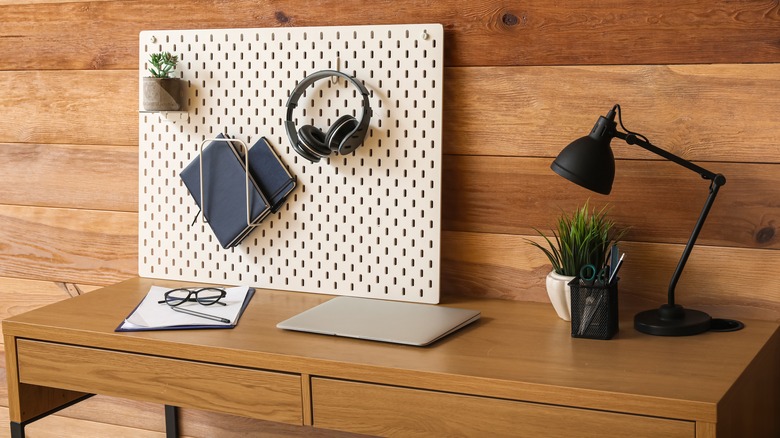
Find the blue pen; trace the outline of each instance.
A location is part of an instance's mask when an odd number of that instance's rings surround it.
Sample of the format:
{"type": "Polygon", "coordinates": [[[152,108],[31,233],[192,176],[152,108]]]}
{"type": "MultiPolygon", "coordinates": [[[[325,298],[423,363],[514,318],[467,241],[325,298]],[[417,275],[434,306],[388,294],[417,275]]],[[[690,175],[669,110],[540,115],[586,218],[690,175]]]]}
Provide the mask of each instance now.
{"type": "Polygon", "coordinates": [[[611,280],[612,277],[612,273],[616,270],[619,260],[619,249],[617,244],[613,244],[611,248],[610,256],[610,260],[609,267],[610,265],[610,270],[609,274],[611,280]]]}

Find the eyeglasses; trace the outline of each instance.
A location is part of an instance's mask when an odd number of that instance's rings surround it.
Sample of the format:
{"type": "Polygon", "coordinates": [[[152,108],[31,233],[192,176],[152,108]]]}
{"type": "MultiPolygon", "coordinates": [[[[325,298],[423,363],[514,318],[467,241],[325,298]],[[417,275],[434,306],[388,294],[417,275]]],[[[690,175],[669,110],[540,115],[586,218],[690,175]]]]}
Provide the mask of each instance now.
{"type": "Polygon", "coordinates": [[[207,306],[218,304],[225,307],[226,303],[219,301],[226,296],[226,291],[222,289],[210,287],[196,289],[182,288],[173,289],[166,292],[163,300],[158,301],[159,304],[165,303],[172,307],[178,306],[186,302],[196,302],[202,305],[207,306]]]}

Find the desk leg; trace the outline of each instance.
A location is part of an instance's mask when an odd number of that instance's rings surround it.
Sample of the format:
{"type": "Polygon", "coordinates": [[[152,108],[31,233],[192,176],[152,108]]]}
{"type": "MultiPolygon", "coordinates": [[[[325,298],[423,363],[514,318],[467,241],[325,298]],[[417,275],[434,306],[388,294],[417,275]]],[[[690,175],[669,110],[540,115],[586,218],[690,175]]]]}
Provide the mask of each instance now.
{"type": "Polygon", "coordinates": [[[10,425],[11,434],[11,438],[23,438],[25,437],[24,426],[22,423],[16,422],[11,422],[10,425]]]}
{"type": "Polygon", "coordinates": [[[79,397],[55,407],[47,411],[41,412],[34,416],[21,421],[11,421],[10,424],[11,438],[25,438],[25,433],[24,429],[27,424],[55,413],[61,410],[71,406],[93,396],[93,394],[84,394],[79,397]]]}
{"type": "Polygon", "coordinates": [[[165,405],[165,412],[166,434],[166,438],[179,438],[178,423],[178,407],[175,406],[165,405]]]}

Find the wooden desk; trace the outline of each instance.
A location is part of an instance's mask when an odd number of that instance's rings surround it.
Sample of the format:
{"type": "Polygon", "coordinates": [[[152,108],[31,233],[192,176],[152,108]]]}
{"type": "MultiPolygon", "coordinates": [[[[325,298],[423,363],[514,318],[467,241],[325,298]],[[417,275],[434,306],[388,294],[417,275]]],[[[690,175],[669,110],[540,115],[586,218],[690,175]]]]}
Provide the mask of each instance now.
{"type": "Polygon", "coordinates": [[[376,435],[414,436],[435,435],[566,437],[593,435],[608,437],[780,437],[780,332],[775,322],[747,321],[744,331],[677,338],[651,337],[632,330],[629,315],[624,315],[619,336],[609,341],[572,339],[569,324],[557,318],[549,305],[464,298],[451,300],[446,305],[480,309],[482,320],[428,347],[420,348],[277,330],[276,323],[331,298],[327,296],[258,290],[236,329],[118,333],[113,330],[143,297],[152,284],[176,286],[176,282],[133,278],[125,282],[4,320],[10,415],[14,436],[23,436],[23,424],[58,407],[95,393],[230,413],[267,420],[376,435]]]}

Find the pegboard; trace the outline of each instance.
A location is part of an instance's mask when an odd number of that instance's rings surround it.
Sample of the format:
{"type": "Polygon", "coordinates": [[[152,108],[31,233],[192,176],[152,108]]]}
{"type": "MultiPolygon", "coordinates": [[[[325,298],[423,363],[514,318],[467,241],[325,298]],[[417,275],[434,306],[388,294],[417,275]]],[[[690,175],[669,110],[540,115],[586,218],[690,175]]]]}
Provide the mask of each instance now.
{"type": "MultiPolygon", "coordinates": [[[[139,274],[143,277],[243,285],[286,290],[434,303],[439,301],[443,58],[443,27],[438,24],[299,28],[143,31],[140,35],[139,78],[147,75],[149,53],[168,51],[180,57],[175,75],[187,82],[186,112],[139,113],[139,274]],[[267,217],[239,246],[225,250],[219,244],[207,224],[195,219],[199,209],[178,176],[182,169],[197,156],[200,143],[221,133],[240,139],[250,146],[264,135],[299,182],[285,207],[267,217]],[[348,155],[333,155],[314,164],[292,150],[284,126],[287,99],[297,83],[310,73],[329,68],[357,77],[368,90],[373,113],[364,145],[348,155]]],[[[342,114],[360,117],[362,96],[349,81],[321,79],[307,89],[294,113],[297,128],[310,123],[325,131],[342,114]]]]}

